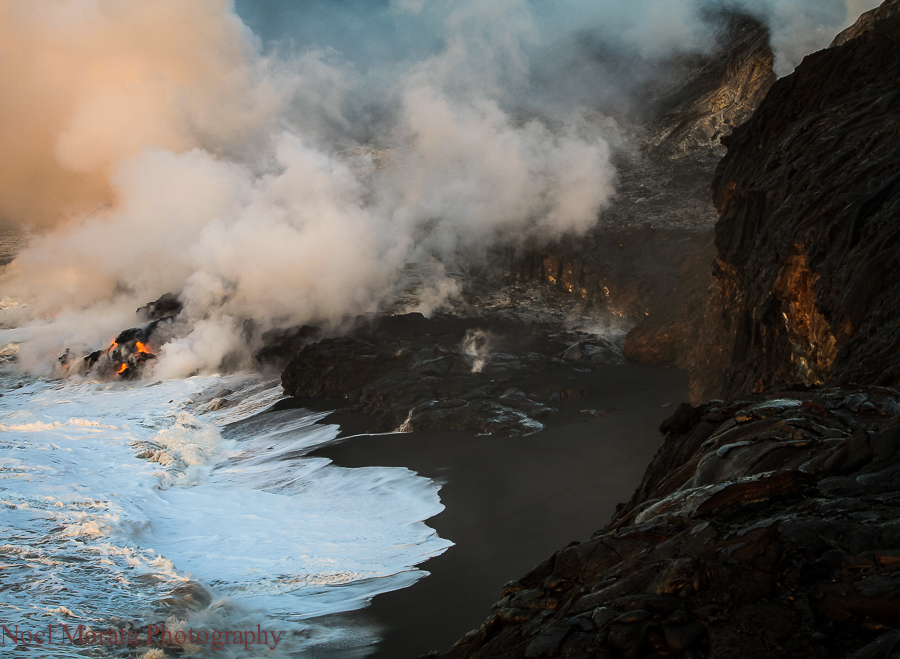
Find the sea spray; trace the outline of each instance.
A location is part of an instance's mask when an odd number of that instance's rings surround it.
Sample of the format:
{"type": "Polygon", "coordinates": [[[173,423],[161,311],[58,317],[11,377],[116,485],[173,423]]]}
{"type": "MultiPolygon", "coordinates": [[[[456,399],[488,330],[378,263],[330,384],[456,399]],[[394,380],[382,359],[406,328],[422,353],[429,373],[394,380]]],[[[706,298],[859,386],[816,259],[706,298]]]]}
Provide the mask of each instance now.
{"type": "MultiPolygon", "coordinates": [[[[337,428],[317,423],[324,414],[294,410],[260,412],[283,396],[277,382],[253,376],[209,376],[153,383],[102,383],[73,379],[62,382],[34,380],[5,381],[0,402],[0,496],[1,558],[7,577],[23,589],[4,591],[4,602],[14,614],[0,623],[30,630],[51,623],[97,630],[165,623],[170,632],[193,629],[245,631],[259,626],[286,631],[277,652],[359,636],[361,643],[373,642],[375,633],[336,623],[320,624],[316,617],[364,606],[374,594],[406,586],[425,574],[414,566],[449,546],[421,521],[442,510],[433,483],[401,468],[342,469],[303,454],[335,437],[337,428]],[[227,406],[206,413],[206,400],[227,389],[227,406]],[[156,454],[143,454],[154,445],[156,454]]],[[[60,657],[48,648],[34,656],[60,657]]]]}

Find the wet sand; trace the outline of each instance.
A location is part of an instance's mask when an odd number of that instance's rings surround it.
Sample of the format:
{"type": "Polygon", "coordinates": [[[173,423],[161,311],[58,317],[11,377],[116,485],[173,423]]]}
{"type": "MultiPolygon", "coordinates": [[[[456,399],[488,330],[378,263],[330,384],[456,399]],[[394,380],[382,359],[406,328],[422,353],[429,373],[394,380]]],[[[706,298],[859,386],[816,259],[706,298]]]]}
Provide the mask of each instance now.
{"type": "MultiPolygon", "coordinates": [[[[589,376],[591,396],[556,404],[562,414],[545,419],[545,431],[523,438],[481,436],[449,431],[352,437],[319,449],[311,455],[326,456],[342,467],[403,466],[441,483],[440,497],[446,509],[427,523],[443,537],[455,543],[447,552],[419,566],[431,574],[409,588],[377,596],[370,607],[345,615],[367,628],[380,628],[382,640],[372,656],[378,659],[412,659],[432,650],[445,649],[485,620],[506,581],[514,580],[570,542],[585,539],[608,522],[617,504],[629,498],[662,440],[657,427],[688,394],[686,375],[676,370],[627,365],[597,369],[589,376]],[[611,414],[589,420],[579,412],[584,409],[609,410],[611,414]]],[[[366,422],[357,415],[332,415],[324,422],[341,423],[345,435],[360,430],[366,422]]],[[[321,656],[347,657],[346,647],[321,656]]]]}

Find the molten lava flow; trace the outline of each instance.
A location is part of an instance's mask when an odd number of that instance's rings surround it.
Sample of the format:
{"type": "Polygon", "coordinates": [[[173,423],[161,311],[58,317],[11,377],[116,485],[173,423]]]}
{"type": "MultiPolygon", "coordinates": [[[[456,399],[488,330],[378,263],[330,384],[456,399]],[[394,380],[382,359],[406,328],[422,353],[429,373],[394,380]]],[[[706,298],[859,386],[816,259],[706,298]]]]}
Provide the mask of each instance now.
{"type": "Polygon", "coordinates": [[[118,375],[120,375],[126,371],[128,367],[126,363],[122,363],[121,367],[120,368],[117,372],[118,375]]]}
{"type": "Polygon", "coordinates": [[[111,352],[117,348],[118,346],[117,342],[113,341],[110,346],[107,350],[108,353],[111,352]]]}
{"type": "Polygon", "coordinates": [[[145,344],[137,340],[136,344],[136,348],[139,353],[148,354],[152,354],[145,344]]]}

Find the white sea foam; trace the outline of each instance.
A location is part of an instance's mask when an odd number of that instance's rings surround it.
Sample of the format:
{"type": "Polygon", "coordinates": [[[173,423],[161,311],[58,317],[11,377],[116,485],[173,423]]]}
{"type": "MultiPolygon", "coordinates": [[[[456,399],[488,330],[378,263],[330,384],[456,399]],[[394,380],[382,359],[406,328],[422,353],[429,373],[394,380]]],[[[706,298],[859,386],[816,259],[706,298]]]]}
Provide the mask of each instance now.
{"type": "MultiPolygon", "coordinates": [[[[324,414],[297,410],[273,411],[253,416],[283,397],[278,383],[245,376],[209,376],[161,382],[3,381],[0,403],[0,608],[0,619],[29,629],[53,621],[107,624],[120,618],[149,623],[169,617],[169,624],[218,625],[259,624],[293,632],[284,648],[295,653],[311,643],[335,642],[346,630],[316,623],[314,617],[361,607],[375,594],[406,586],[425,574],[414,566],[449,547],[423,521],[442,510],[434,482],[399,468],[340,469],[325,459],[303,457],[312,448],[335,439],[337,427],[318,424],[324,414]],[[213,597],[210,606],[179,614],[177,598],[165,598],[174,588],[200,581],[213,597]],[[227,393],[220,409],[206,411],[215,392],[227,393]]],[[[66,656],[57,646],[46,655],[33,651],[30,656],[66,656]]]]}

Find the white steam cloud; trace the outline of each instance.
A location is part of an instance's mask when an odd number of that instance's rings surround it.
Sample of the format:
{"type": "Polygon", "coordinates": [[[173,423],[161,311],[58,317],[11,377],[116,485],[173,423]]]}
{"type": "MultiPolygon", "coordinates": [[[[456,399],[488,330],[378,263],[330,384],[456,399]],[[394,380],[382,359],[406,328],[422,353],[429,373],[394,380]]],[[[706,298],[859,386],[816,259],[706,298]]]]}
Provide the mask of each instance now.
{"type": "Polygon", "coordinates": [[[856,21],[860,14],[881,4],[880,0],[824,0],[800,3],[796,0],[740,0],[740,5],[759,16],[770,26],[772,47],[775,53],[775,70],[779,77],[791,73],[804,56],[828,46],[836,34],[856,21]]]}
{"type": "MultiPolygon", "coordinates": [[[[387,21],[407,40],[405,49],[388,50],[375,34],[339,49],[324,42],[288,43],[290,20],[275,47],[253,34],[227,0],[0,0],[0,81],[6,91],[0,101],[0,220],[53,228],[33,240],[0,277],[0,296],[20,299],[28,306],[6,308],[0,322],[43,325],[18,355],[26,368],[47,371],[65,346],[76,352],[104,347],[118,330],[134,324],[134,308],[169,291],[180,293],[188,321],[180,337],[162,347],[156,375],[169,378],[218,367],[225,357],[241,349],[240,326],[250,316],[264,327],[303,322],[340,323],[346,315],[376,310],[396,292],[398,274],[407,262],[449,262],[480,257],[491,245],[548,239],[588,229],[613,193],[609,122],[598,115],[609,77],[583,77],[584,65],[596,60],[584,37],[651,63],[674,52],[707,50],[713,41],[696,0],[562,0],[551,7],[523,0],[395,1],[385,8],[359,7],[375,27],[387,21]],[[565,84],[569,69],[579,84],[565,84]]],[[[773,21],[773,40],[784,68],[814,45],[822,45],[869,4],[853,0],[744,0],[740,5],[773,21]]],[[[428,307],[454,290],[447,281],[435,280],[428,307]]],[[[238,1],[252,17],[255,4],[238,1]]]]}

